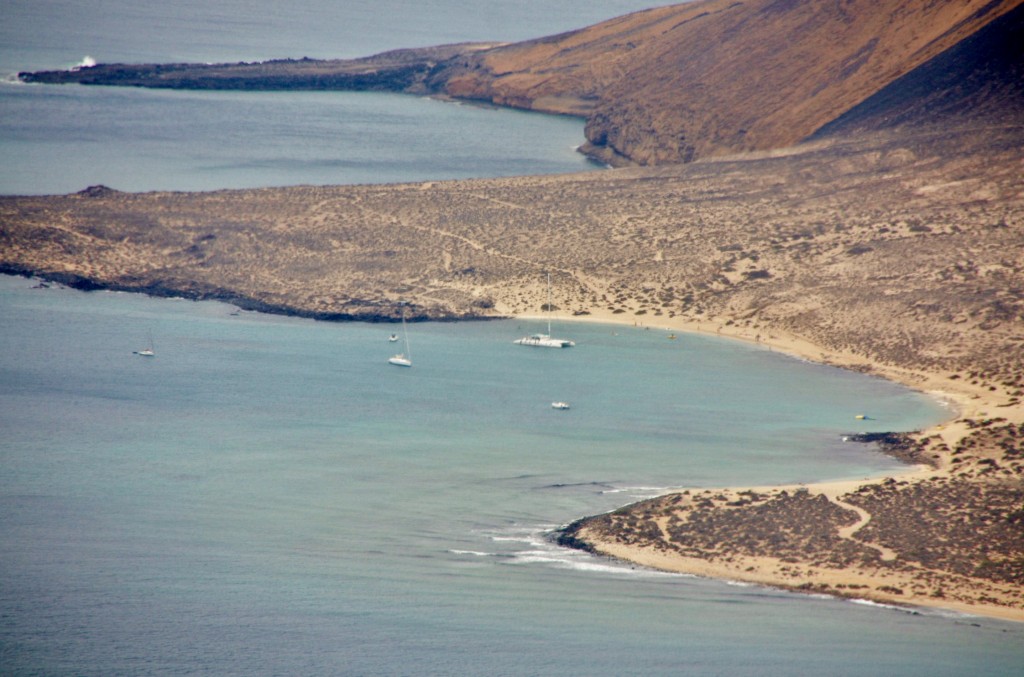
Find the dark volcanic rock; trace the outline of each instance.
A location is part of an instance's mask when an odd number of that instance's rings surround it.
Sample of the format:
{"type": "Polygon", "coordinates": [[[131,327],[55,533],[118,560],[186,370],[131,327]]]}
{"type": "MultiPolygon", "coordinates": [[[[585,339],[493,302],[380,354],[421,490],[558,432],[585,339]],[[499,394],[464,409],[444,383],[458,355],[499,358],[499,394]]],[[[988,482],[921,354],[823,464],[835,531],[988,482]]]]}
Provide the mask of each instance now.
{"type": "Polygon", "coordinates": [[[557,544],[561,546],[584,551],[592,553],[596,552],[595,548],[588,542],[577,537],[580,529],[588,522],[590,518],[583,518],[572,523],[553,534],[553,539],[557,544]]]}
{"type": "Polygon", "coordinates": [[[361,91],[371,90],[422,93],[427,93],[424,83],[440,62],[492,46],[492,43],[468,43],[425,48],[396,50],[364,58],[347,60],[288,59],[220,64],[181,63],[167,64],[103,64],[66,70],[19,73],[19,79],[28,83],[98,85],[201,90],[328,90],[361,91]]]}

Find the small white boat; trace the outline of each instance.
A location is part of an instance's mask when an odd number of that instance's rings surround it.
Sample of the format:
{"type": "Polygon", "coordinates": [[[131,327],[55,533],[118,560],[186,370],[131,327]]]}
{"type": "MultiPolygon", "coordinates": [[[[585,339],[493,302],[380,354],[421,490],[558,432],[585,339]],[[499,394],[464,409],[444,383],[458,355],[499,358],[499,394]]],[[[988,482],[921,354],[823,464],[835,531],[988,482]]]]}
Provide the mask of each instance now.
{"type": "Polygon", "coordinates": [[[551,403],[552,409],[561,410],[566,410],[570,409],[569,403],[562,401],[556,401],[551,403]]]}
{"type": "Polygon", "coordinates": [[[397,334],[391,334],[389,337],[389,342],[396,342],[400,339],[399,338],[397,334]]]}
{"type": "MultiPolygon", "coordinates": [[[[411,355],[411,351],[409,346],[408,333],[406,326],[405,315],[405,309],[403,305],[402,320],[403,334],[405,338],[405,352],[394,355],[388,360],[388,363],[397,366],[408,367],[412,367],[411,355]]],[[[396,336],[393,340],[397,340],[396,336]]]]}
{"type": "Polygon", "coordinates": [[[149,340],[149,346],[141,350],[133,351],[134,354],[145,357],[155,357],[155,352],[153,344],[152,336],[150,333],[149,340]]]}
{"type": "Polygon", "coordinates": [[[398,366],[411,367],[412,365],[411,359],[407,358],[404,354],[397,354],[388,359],[389,364],[398,366]]]}

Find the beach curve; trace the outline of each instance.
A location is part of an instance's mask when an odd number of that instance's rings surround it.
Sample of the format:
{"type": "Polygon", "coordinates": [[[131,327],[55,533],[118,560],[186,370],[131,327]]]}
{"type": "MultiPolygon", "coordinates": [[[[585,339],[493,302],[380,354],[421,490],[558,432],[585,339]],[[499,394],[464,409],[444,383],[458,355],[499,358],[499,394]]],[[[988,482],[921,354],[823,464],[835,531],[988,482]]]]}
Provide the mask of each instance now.
{"type": "MultiPolygon", "coordinates": [[[[925,607],[1024,623],[1024,593],[1016,583],[1001,584],[941,569],[905,566],[901,548],[860,535],[876,517],[900,508],[896,502],[874,506],[871,511],[855,502],[857,495],[895,486],[936,489],[965,476],[975,483],[985,469],[984,455],[969,466],[953,461],[975,430],[992,428],[978,422],[997,410],[1001,420],[1019,439],[1024,436],[1024,407],[1007,407],[984,388],[970,388],[936,374],[926,374],[926,389],[920,388],[922,374],[876,364],[877,374],[953,404],[952,417],[923,431],[902,434],[917,444],[930,439],[926,463],[909,464],[905,471],[874,478],[770,486],[684,489],[622,507],[609,513],[580,519],[560,529],[555,536],[559,544],[662,571],[832,596],[904,608],[925,607]],[[776,546],[761,546],[753,551],[730,550],[720,546],[725,531],[765,523],[764,513],[753,508],[773,505],[788,521],[776,546]],[[730,514],[719,530],[706,535],[714,547],[680,548],[666,525],[698,504],[701,516],[730,514]],[[797,558],[787,549],[795,543],[803,544],[821,537],[838,551],[854,544],[875,554],[847,559],[839,566],[821,560],[820,548],[797,558]],[[823,499],[840,511],[825,525],[809,517],[823,499]],[[786,540],[784,531],[806,529],[786,540]],[[643,529],[643,523],[654,523],[657,529],[643,529]],[[643,537],[660,533],[660,538],[643,537]]],[[[859,367],[865,357],[845,361],[842,355],[797,337],[774,332],[754,336],[723,321],[715,323],[660,319],[648,328],[666,331],[698,333],[749,342],[802,359],[841,368],[859,367]]],[[[585,318],[572,319],[630,326],[636,323],[596,310],[585,318]]]]}

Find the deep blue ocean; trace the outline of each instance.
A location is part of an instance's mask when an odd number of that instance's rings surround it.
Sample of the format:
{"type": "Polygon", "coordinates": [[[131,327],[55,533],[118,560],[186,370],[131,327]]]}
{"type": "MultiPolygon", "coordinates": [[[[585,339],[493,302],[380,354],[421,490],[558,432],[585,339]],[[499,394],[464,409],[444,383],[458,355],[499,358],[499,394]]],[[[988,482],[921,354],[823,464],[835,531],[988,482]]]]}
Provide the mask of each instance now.
{"type": "MultiPolygon", "coordinates": [[[[754,345],[689,334],[670,342],[662,330],[557,321],[557,333],[577,340],[577,348],[558,351],[514,347],[512,339],[539,328],[526,321],[410,324],[413,369],[390,367],[392,325],[322,323],[242,312],[228,305],[37,286],[36,280],[0,276],[0,674],[21,675],[1018,675],[1024,662],[1024,626],[936,611],[910,611],[648,571],[553,546],[547,536],[561,524],[674,488],[769,484],[878,476],[898,471],[898,463],[840,436],[855,429],[920,429],[952,415],[940,402],[881,380],[796,360],[754,345]],[[550,409],[552,399],[572,402],[569,412],[550,409]],[[132,354],[152,342],[156,358],[132,354]]],[[[494,168],[503,165],[502,137],[569,122],[583,135],[578,122],[397,97],[348,98],[324,94],[208,94],[7,85],[0,86],[0,142],[5,166],[44,168],[27,189],[0,183],[0,192],[60,193],[100,182],[122,189],[178,189],[172,182],[199,173],[203,187],[332,182],[307,176],[303,160],[320,163],[322,144],[299,141],[350,119],[353,105],[383,128],[415,122],[427,148],[405,148],[415,167],[403,168],[399,152],[388,160],[411,180],[441,178],[451,154],[429,136],[430,109],[468,138],[492,115],[502,119],[482,146],[494,168]],[[85,109],[110,117],[92,142],[112,174],[77,175],[43,138],[13,134],[35,122],[10,118],[10,110],[59,121],[85,109]],[[245,138],[210,148],[225,121],[249,120],[278,163],[254,172],[245,138]],[[216,171],[186,158],[223,156],[216,171]]],[[[417,3],[156,2],[65,3],[9,2],[0,29],[0,63],[10,70],[65,67],[90,56],[100,61],[247,60],[288,56],[357,56],[395,47],[479,39],[523,39],[580,26],[642,6],[625,2],[417,3]]],[[[511,142],[527,173],[551,171],[543,142],[531,152],[511,142]]],[[[343,153],[354,158],[384,154],[368,132],[343,153]]],[[[381,169],[371,160],[354,160],[368,171],[349,182],[377,182],[381,169]]],[[[494,176],[504,172],[473,168],[467,175],[494,176]]]]}

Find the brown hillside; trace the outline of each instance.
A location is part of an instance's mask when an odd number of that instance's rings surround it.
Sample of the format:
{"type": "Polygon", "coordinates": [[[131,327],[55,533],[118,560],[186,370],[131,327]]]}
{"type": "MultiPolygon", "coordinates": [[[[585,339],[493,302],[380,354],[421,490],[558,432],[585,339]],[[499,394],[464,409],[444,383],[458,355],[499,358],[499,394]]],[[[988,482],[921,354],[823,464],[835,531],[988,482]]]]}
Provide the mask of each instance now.
{"type": "Polygon", "coordinates": [[[1022,0],[959,0],[951,3],[928,0],[799,0],[709,0],[637,12],[575,32],[497,48],[462,58],[435,77],[449,95],[538,110],[587,115],[588,150],[611,161],[664,164],[735,152],[783,147],[800,141],[916,68],[949,49],[999,17],[1021,5],[1022,0]]]}
{"type": "Polygon", "coordinates": [[[818,131],[816,136],[837,135],[905,126],[958,126],[969,120],[980,126],[1015,125],[1024,120],[1024,5],[1020,5],[958,44],[898,79],[818,131]]]}

